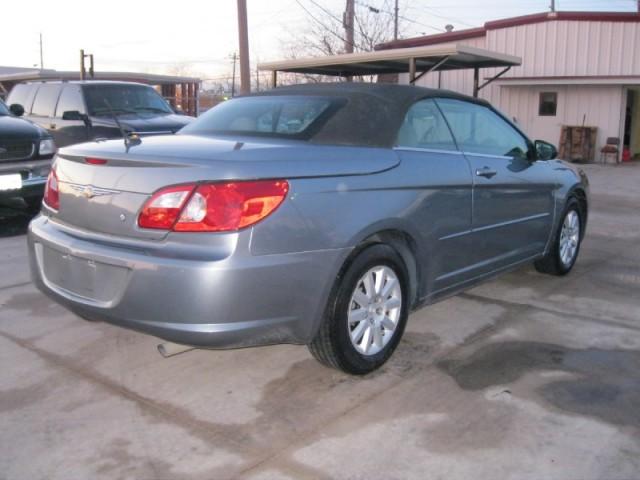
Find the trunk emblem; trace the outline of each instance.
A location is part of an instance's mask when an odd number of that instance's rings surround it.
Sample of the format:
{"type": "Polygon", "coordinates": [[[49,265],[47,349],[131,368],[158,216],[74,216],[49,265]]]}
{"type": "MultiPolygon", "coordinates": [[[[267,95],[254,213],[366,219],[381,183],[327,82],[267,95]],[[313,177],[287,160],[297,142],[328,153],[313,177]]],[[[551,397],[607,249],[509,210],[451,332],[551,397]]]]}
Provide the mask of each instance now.
{"type": "Polygon", "coordinates": [[[88,185],[69,184],[69,187],[80,195],[88,199],[91,199],[95,197],[101,196],[118,194],[119,192],[115,190],[104,189],[88,185]]]}

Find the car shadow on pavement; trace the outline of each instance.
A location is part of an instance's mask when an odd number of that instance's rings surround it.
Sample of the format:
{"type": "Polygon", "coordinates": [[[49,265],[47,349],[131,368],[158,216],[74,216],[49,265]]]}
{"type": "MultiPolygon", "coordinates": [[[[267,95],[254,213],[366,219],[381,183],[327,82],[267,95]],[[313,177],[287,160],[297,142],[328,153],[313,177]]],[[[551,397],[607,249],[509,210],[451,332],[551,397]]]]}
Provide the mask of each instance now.
{"type": "Polygon", "coordinates": [[[26,233],[30,221],[35,215],[20,204],[16,203],[17,204],[6,204],[0,205],[0,238],[12,237],[22,235],[26,233]]]}

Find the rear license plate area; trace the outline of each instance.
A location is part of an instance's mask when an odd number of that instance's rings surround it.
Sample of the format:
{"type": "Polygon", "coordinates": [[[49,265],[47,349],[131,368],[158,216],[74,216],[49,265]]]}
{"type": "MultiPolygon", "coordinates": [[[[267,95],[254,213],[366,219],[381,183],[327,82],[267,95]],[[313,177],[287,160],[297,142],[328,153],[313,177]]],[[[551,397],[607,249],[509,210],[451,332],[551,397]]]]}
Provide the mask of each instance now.
{"type": "Polygon", "coordinates": [[[112,265],[72,255],[43,245],[41,249],[41,264],[43,275],[52,286],[86,299],[102,303],[111,302],[118,298],[125,287],[129,270],[125,267],[112,265]]]}

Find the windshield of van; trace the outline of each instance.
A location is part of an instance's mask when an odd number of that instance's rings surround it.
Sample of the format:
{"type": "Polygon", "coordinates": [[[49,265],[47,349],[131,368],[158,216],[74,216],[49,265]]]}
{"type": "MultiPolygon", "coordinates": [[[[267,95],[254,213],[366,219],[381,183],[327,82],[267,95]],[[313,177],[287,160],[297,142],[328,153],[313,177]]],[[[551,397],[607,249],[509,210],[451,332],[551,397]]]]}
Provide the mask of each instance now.
{"type": "Polygon", "coordinates": [[[95,85],[86,85],[83,87],[88,110],[90,116],[111,116],[111,110],[116,114],[138,114],[142,113],[161,114],[171,114],[173,112],[164,98],[157,93],[153,88],[142,85],[114,84],[112,85],[106,84],[99,84],[95,85]]]}
{"type": "Polygon", "coordinates": [[[221,103],[181,130],[181,133],[192,134],[238,134],[295,138],[308,137],[315,128],[321,125],[342,103],[337,99],[321,97],[296,95],[286,96],[268,96],[243,97],[234,99],[221,103]]]}
{"type": "Polygon", "coordinates": [[[4,116],[9,115],[9,111],[4,102],[0,100],[0,116],[4,116]]]}

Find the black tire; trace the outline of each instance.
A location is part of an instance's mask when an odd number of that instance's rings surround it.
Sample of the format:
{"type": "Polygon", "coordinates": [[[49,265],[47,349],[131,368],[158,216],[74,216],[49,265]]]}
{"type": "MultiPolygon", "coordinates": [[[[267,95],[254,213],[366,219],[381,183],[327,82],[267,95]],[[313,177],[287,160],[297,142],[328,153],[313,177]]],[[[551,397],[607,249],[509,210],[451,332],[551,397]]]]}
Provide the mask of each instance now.
{"type": "Polygon", "coordinates": [[[548,253],[542,259],[535,261],[534,266],[538,272],[552,275],[561,276],[568,274],[572,269],[578,257],[584,232],[584,214],[579,202],[572,196],[568,201],[563,211],[562,216],[553,238],[551,247],[548,253]],[[579,222],[580,230],[577,247],[574,255],[570,263],[566,264],[562,261],[560,252],[561,246],[560,244],[561,234],[564,222],[570,212],[576,212],[579,222]]]}
{"type": "Polygon", "coordinates": [[[386,362],[392,354],[400,341],[408,318],[409,302],[408,273],[402,258],[393,248],[384,244],[376,244],[362,250],[348,265],[338,277],[337,282],[327,304],[323,321],[316,335],[308,347],[312,355],[324,365],[338,369],[350,374],[363,375],[376,370],[386,362]],[[402,296],[399,317],[392,335],[384,346],[378,353],[366,356],[357,351],[351,341],[349,332],[348,313],[351,303],[351,297],[364,274],[376,266],[385,266],[391,269],[399,281],[402,296]]]}

